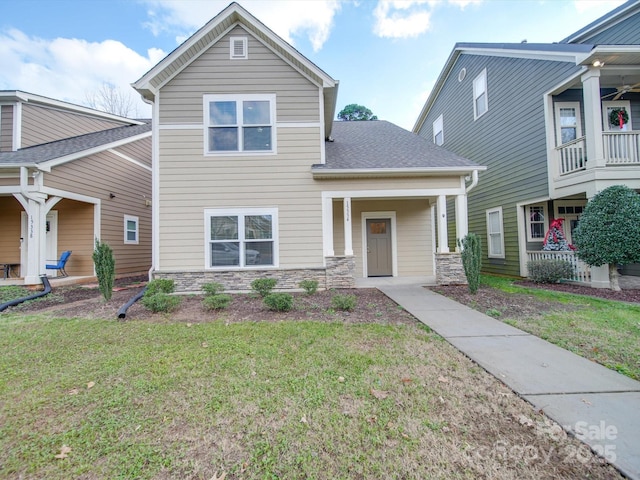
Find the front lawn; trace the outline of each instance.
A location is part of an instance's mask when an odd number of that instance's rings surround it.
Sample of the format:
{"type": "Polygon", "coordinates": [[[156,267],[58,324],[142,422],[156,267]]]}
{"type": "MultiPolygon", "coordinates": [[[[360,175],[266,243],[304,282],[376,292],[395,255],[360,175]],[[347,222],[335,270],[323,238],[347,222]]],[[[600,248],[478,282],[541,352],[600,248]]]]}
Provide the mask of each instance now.
{"type": "Polygon", "coordinates": [[[593,456],[587,447],[570,437],[498,381],[437,336],[420,325],[347,324],[340,322],[291,321],[230,323],[222,321],[195,323],[97,320],[3,314],[0,323],[0,478],[69,479],[217,479],[456,478],[621,478],[616,471],[593,456]]]}

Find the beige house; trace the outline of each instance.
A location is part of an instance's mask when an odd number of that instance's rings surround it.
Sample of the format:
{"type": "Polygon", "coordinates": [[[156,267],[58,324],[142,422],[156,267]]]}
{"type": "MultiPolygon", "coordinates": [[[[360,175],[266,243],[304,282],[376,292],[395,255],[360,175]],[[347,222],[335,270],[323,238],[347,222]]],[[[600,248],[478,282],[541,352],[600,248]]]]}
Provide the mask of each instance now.
{"type": "Polygon", "coordinates": [[[324,288],[353,286],[356,279],[383,276],[395,277],[436,276],[441,282],[464,281],[459,255],[448,250],[446,198],[456,199],[455,229],[458,239],[467,234],[466,193],[475,186],[480,166],[388,122],[333,122],[339,83],[234,2],[132,85],[153,107],[153,270],[155,277],[174,278],[180,291],[197,291],[204,282],[219,281],[230,289],[248,289],[253,278],[276,277],[279,288],[296,288],[301,279],[317,279],[324,288]]]}
{"type": "Polygon", "coordinates": [[[71,276],[94,276],[92,256],[95,238],[107,243],[114,249],[117,272],[119,276],[147,272],[151,264],[151,126],[149,122],[128,119],[21,91],[0,91],[0,226],[0,263],[3,267],[3,277],[20,277],[27,284],[39,284],[41,275],[55,276],[58,272],[44,267],[67,250],[73,251],[65,270],[71,276]]]}

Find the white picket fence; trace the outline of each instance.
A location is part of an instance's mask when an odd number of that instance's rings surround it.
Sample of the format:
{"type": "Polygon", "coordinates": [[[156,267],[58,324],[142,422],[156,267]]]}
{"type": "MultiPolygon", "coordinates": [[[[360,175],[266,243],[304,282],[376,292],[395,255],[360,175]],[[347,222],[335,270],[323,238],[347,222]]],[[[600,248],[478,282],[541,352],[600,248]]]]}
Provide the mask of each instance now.
{"type": "Polygon", "coordinates": [[[527,251],[528,259],[529,261],[536,260],[562,260],[570,262],[573,267],[573,277],[566,280],[587,284],[590,284],[591,280],[591,274],[589,266],[578,258],[573,251],[527,251]]]}

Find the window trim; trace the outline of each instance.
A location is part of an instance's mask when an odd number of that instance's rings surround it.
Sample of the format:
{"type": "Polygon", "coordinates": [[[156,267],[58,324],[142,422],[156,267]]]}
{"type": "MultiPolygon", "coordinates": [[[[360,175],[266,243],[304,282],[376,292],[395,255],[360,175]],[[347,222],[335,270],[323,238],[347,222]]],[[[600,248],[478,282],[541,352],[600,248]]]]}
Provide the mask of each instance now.
{"type": "Polygon", "coordinates": [[[581,106],[580,102],[554,102],[554,116],[556,128],[556,145],[559,146],[563,145],[562,140],[561,126],[560,109],[565,108],[574,108],[576,112],[576,139],[582,138],[582,131],[581,106]]]}
{"type": "Polygon", "coordinates": [[[267,208],[255,207],[253,208],[210,208],[204,209],[204,248],[205,252],[204,267],[207,270],[236,270],[259,269],[269,269],[279,267],[279,245],[278,208],[267,208]],[[234,216],[238,217],[238,241],[241,245],[240,248],[239,265],[211,266],[211,258],[210,219],[217,216],[234,216]],[[273,262],[269,265],[243,265],[246,257],[242,254],[245,248],[244,244],[248,241],[256,241],[253,239],[247,239],[244,235],[244,217],[253,215],[270,215],[272,218],[272,237],[273,247],[272,251],[273,257],[273,262]]]}
{"type": "MultiPolygon", "coordinates": [[[[546,203],[538,203],[536,204],[532,204],[525,207],[527,237],[527,241],[533,243],[535,242],[540,243],[544,243],[544,236],[541,238],[533,238],[531,230],[531,226],[534,222],[531,222],[531,207],[542,207],[544,219],[543,220],[543,229],[546,234],[549,228],[548,208],[546,203]]],[[[536,223],[542,223],[540,222],[535,222],[536,223]]]]}
{"type": "Polygon", "coordinates": [[[628,100],[613,100],[611,101],[602,101],[602,115],[604,130],[606,132],[624,132],[633,130],[632,123],[631,106],[631,102],[628,100]],[[610,108],[624,108],[627,113],[629,118],[628,122],[624,125],[623,129],[616,128],[614,129],[610,129],[611,125],[609,123],[609,116],[608,109],[610,108]]]}
{"type": "Polygon", "coordinates": [[[488,103],[488,91],[487,76],[487,72],[486,67],[479,75],[474,78],[473,83],[473,100],[474,120],[476,120],[488,112],[489,108],[488,103]],[[483,92],[485,94],[484,101],[485,110],[482,113],[478,114],[477,101],[483,92]],[[484,90],[478,92],[478,84],[480,80],[484,80],[484,90]]]}
{"type": "Polygon", "coordinates": [[[488,258],[498,258],[503,259],[505,258],[504,237],[504,229],[503,212],[502,207],[495,207],[497,208],[487,209],[486,212],[487,244],[487,248],[488,258]],[[491,232],[490,229],[491,224],[489,220],[491,214],[495,214],[493,213],[497,213],[499,218],[500,230],[499,232],[491,232]],[[501,254],[496,254],[491,252],[492,243],[491,241],[492,235],[500,235],[500,240],[501,254]]]}
{"type": "Polygon", "coordinates": [[[443,114],[441,114],[433,123],[433,142],[435,145],[442,146],[444,143],[444,139],[443,118],[443,114]],[[437,140],[438,134],[441,134],[441,139],[442,139],[441,143],[438,143],[437,140]]]}
{"type": "Polygon", "coordinates": [[[248,59],[248,38],[239,36],[231,36],[229,38],[230,44],[229,42],[230,48],[230,60],[248,59]],[[235,55],[235,44],[239,41],[242,45],[242,55],[235,55]]]}
{"type": "Polygon", "coordinates": [[[205,156],[256,156],[273,155],[277,154],[276,97],[276,93],[272,94],[203,94],[203,110],[204,142],[203,147],[205,156]],[[271,150],[242,150],[243,137],[242,136],[242,129],[245,125],[242,121],[242,110],[241,106],[243,101],[268,101],[270,106],[270,110],[271,146],[271,150]],[[238,150],[213,151],[209,150],[209,128],[214,127],[210,124],[209,103],[218,101],[235,102],[236,106],[238,135],[238,150]]]}
{"type": "Polygon", "coordinates": [[[124,217],[124,244],[139,244],[139,217],[125,214],[124,217]],[[128,240],[128,234],[131,230],[128,229],[128,224],[129,220],[135,222],[135,240],[128,240]]]}

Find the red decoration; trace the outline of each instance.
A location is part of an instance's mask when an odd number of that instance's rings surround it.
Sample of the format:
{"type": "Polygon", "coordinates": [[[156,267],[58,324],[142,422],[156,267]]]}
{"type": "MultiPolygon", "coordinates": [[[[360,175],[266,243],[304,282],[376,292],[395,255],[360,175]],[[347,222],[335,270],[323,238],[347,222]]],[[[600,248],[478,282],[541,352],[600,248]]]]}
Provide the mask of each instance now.
{"type": "Polygon", "coordinates": [[[618,113],[618,120],[620,129],[622,129],[624,125],[623,115],[622,111],[619,110],[618,113]]]}
{"type": "Polygon", "coordinates": [[[543,250],[566,250],[566,247],[575,252],[576,247],[566,241],[563,231],[563,226],[564,218],[557,218],[552,221],[548,231],[547,232],[543,244],[543,250]]]}

